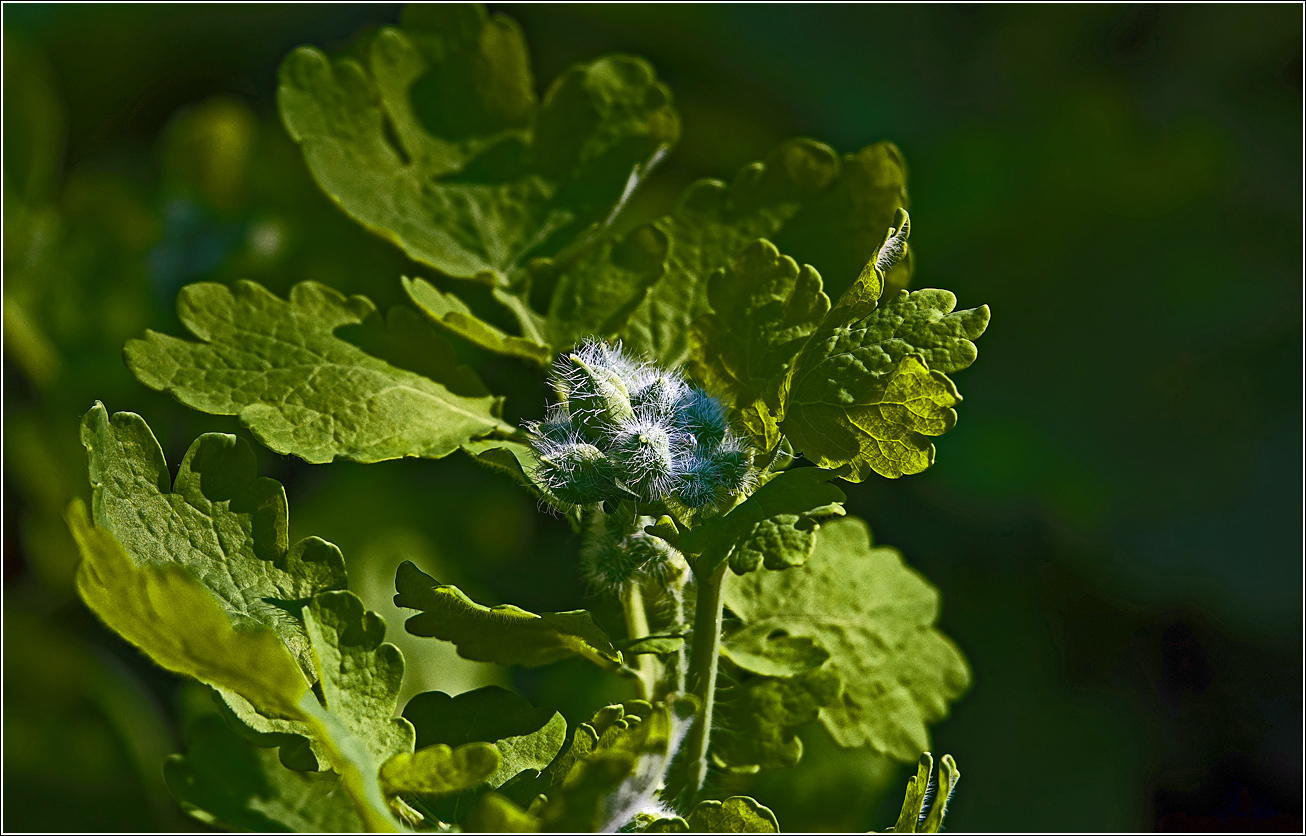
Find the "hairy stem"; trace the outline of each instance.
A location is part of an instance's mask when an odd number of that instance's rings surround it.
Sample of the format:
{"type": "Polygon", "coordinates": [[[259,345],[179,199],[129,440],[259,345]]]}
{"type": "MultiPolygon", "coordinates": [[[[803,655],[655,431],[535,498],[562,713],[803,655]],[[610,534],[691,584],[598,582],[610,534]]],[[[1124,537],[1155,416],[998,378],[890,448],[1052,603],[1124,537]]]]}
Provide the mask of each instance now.
{"type": "MultiPolygon", "coordinates": [[[[641,588],[638,582],[630,581],[623,585],[621,593],[621,601],[623,608],[628,640],[636,640],[649,636],[649,627],[641,588]]],[[[649,654],[639,654],[635,668],[638,672],[641,689],[641,699],[652,700],[656,691],[657,675],[654,658],[649,654]]]]}
{"type": "Polygon", "coordinates": [[[690,759],[687,791],[696,793],[704,783],[708,767],[708,755],[718,668],[722,623],[722,597],[727,566],[723,560],[710,576],[697,578],[696,602],[689,679],[694,694],[699,700],[698,716],[688,738],[686,754],[690,759]]]}

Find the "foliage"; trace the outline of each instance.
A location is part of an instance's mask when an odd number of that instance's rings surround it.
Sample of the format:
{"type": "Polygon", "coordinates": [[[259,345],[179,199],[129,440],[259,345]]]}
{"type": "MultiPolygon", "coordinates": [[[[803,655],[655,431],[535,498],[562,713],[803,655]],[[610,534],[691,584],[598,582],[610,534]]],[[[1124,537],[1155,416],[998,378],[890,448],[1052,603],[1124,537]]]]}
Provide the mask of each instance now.
{"type": "MultiPolygon", "coordinates": [[[[82,423],[94,500],[67,512],[82,557],[76,587],[99,619],[160,666],[210,686],[219,710],[194,719],[190,751],[167,762],[167,784],[188,811],[209,823],[252,829],[723,832],[778,832],[772,811],[746,795],[717,799],[719,775],[793,766],[803,756],[796,730],[819,719],[838,743],[913,762],[929,746],[928,729],[970,685],[961,652],[935,628],[939,596],[889,548],[872,548],[866,523],[844,514],[845,492],[833,482],[917,473],[934,462],[933,438],[954,426],[959,395],[948,376],[972,363],[989,310],[956,311],[952,293],[904,290],[911,271],[903,162],[886,142],[842,158],[813,140],[791,140],[726,183],[694,183],[669,215],[636,226],[618,224],[625,204],[680,133],[670,94],[642,59],[613,55],[569,69],[537,100],[520,29],[476,6],[410,6],[401,25],[369,33],[339,59],[302,46],[282,63],[278,99],[282,118],[318,185],[351,219],[396,245],[430,275],[397,277],[407,301],[382,316],[372,301],[307,280],[282,297],[256,282],[190,284],[177,295],[178,318],[196,342],[151,331],[125,345],[126,364],[140,382],[204,413],[233,416],[266,448],[311,463],[445,457],[459,450],[513,478],[584,529],[584,570],[598,594],[618,598],[624,633],[590,610],[534,613],[510,604],[485,605],[405,561],[396,570],[394,605],[409,610],[408,633],[452,643],[465,659],[534,668],[580,657],[638,694],[575,723],[499,688],[417,694],[397,713],[406,664],[381,618],[350,590],[340,549],[314,536],[290,544],[286,492],[277,481],[258,476],[254,451],[237,435],[200,434],[172,477],[161,446],[141,416],[93,407],[82,423]],[[460,361],[468,344],[548,371],[558,402],[541,421],[513,425],[478,373],[460,361]],[[773,240],[822,240],[862,271],[832,306],[817,270],[784,255],[773,240]]],[[[910,788],[899,828],[918,819],[928,770],[910,788]]],[[[955,763],[943,759],[947,793],[956,781],[955,763]]]]}

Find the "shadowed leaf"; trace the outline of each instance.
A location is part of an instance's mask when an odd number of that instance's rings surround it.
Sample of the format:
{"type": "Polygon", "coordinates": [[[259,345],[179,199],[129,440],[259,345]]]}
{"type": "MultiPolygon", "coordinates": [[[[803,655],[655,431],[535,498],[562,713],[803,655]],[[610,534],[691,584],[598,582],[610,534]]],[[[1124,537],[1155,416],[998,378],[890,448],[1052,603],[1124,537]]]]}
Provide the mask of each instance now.
{"type": "Polygon", "coordinates": [[[474,602],[454,586],[439,583],[406,560],[397,572],[395,605],[424,611],[405,621],[406,630],[415,635],[433,637],[453,642],[464,658],[506,665],[541,666],[573,655],[585,658],[606,669],[615,670],[621,666],[621,654],[615,650],[609,638],[585,610],[537,615],[511,605],[485,607],[474,602]]]}

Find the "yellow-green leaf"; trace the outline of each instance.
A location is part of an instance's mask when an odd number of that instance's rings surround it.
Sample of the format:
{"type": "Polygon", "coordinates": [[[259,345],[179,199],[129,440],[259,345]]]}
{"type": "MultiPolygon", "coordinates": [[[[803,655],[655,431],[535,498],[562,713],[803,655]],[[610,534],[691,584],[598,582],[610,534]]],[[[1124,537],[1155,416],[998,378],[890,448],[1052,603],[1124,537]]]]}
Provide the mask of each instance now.
{"type": "Polygon", "coordinates": [[[77,573],[77,587],[85,603],[104,623],[164,668],[236,691],[268,714],[298,717],[298,704],[310,685],[277,633],[250,622],[238,627],[212,594],[179,564],[136,563],[109,532],[92,524],[84,504],[76,499],[69,507],[68,522],[83,558],[77,573]]]}
{"type": "Polygon", "coordinates": [[[905,564],[895,549],[872,546],[867,525],[857,518],[845,518],[822,526],[811,558],[804,565],[781,572],[752,573],[732,580],[724,590],[725,605],[744,622],[744,631],[758,635],[783,634],[814,639],[831,654],[827,665],[845,683],[841,696],[821,709],[821,720],[839,745],[850,747],[867,745],[898,760],[911,761],[929,747],[928,726],[946,716],[949,705],[970,686],[970,670],[954,644],[934,627],[939,607],[938,592],[905,564]]]}

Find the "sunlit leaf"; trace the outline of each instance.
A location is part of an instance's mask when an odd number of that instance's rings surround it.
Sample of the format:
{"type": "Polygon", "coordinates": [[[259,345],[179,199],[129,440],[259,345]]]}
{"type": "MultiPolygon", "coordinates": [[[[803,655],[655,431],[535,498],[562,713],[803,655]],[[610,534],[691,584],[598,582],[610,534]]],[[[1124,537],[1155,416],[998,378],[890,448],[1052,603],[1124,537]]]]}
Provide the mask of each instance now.
{"type": "Polygon", "coordinates": [[[971,673],[954,644],[933,627],[938,611],[938,594],[925,580],[903,565],[901,555],[892,548],[872,547],[866,524],[854,517],[822,525],[812,557],[805,565],[779,572],[753,573],[733,580],[725,586],[725,604],[745,623],[744,631],[764,635],[779,631],[789,636],[811,637],[830,653],[829,668],[839,674],[845,686],[840,698],[820,709],[822,722],[841,746],[868,746],[900,760],[910,761],[929,748],[927,726],[945,717],[949,704],[969,687],[971,673]]]}
{"type": "Polygon", "coordinates": [[[551,356],[549,348],[534,341],[507,334],[500,329],[474,315],[466,304],[454,294],[442,292],[425,280],[402,277],[403,286],[411,301],[435,324],[483,348],[501,354],[520,357],[541,365],[547,364],[551,356]]]}
{"type": "Polygon", "coordinates": [[[636,814],[651,805],[663,783],[664,775],[694,717],[694,701],[674,694],[668,701],[655,704],[636,702],[605,707],[589,723],[579,725],[570,750],[551,768],[557,781],[538,812],[546,831],[569,832],[611,832],[635,819],[636,814]]]}
{"type": "Polygon", "coordinates": [[[785,677],[803,673],[819,668],[829,657],[829,652],[810,636],[791,636],[783,633],[767,634],[751,630],[736,631],[726,638],[721,647],[722,654],[736,665],[749,671],[771,677],[785,677]]]}
{"type": "Polygon", "coordinates": [[[192,443],[173,480],[157,440],[140,416],[130,413],[109,414],[99,403],[82,419],[82,443],[87,449],[92,492],[92,508],[97,526],[114,536],[137,565],[182,566],[208,590],[235,625],[259,625],[272,629],[300,660],[301,667],[312,676],[314,671],[298,609],[316,593],[346,586],[343,558],[333,545],[313,536],[290,545],[285,490],[276,481],[257,476],[253,450],[243,441],[231,435],[205,434],[192,443]]]}
{"type": "Polygon", "coordinates": [[[294,717],[310,685],[277,633],[250,620],[238,627],[212,593],[179,564],[135,562],[108,530],[92,525],[83,503],[77,499],[69,508],[68,522],[83,557],[77,576],[78,589],[87,605],[104,623],[166,669],[230,688],[271,714],[294,717]]]}
{"type": "Polygon", "coordinates": [[[891,478],[921,472],[934,462],[934,448],[929,438],[947,432],[957,421],[953,406],[962,399],[945,373],[967,368],[976,357],[974,342],[988,326],[988,306],[953,313],[956,296],[943,290],[900,291],[886,300],[880,299],[887,269],[903,249],[910,226],[905,212],[900,212],[876,255],[807,341],[785,382],[780,428],[798,452],[823,467],[847,467],[845,478],[861,482],[873,472],[891,478]]]}
{"type": "Polygon", "coordinates": [[[441,692],[427,692],[414,696],[405,707],[404,715],[416,728],[418,745],[423,748],[437,744],[460,746],[476,742],[493,743],[503,756],[497,771],[483,779],[490,788],[497,788],[524,771],[543,771],[563,747],[567,734],[567,723],[559,712],[534,707],[523,698],[495,685],[482,688],[452,697],[441,692]]]}
{"type": "MultiPolygon", "coordinates": [[[[311,281],[294,286],[287,302],[256,284],[242,281],[231,287],[201,283],[184,288],[178,298],[179,318],[201,342],[188,341],[150,331],[144,338],[127,342],[126,362],[143,384],[169,392],[187,405],[204,412],[235,415],[270,449],[318,463],[340,458],[371,462],[407,456],[443,457],[470,439],[513,429],[497,417],[498,401],[463,369],[450,365],[439,380],[410,371],[365,352],[335,333],[346,326],[363,326],[361,335],[384,345],[391,329],[380,320],[372,303],[360,296],[348,297],[311,281]]],[[[412,360],[430,370],[430,358],[421,354],[412,360]]],[[[400,314],[400,328],[412,328],[400,314]]],[[[433,334],[423,344],[438,344],[433,334]]]]}
{"type": "Polygon", "coordinates": [[[700,802],[685,819],[680,817],[658,819],[647,826],[642,832],[657,833],[779,833],[779,828],[775,816],[770,810],[753,799],[745,796],[733,796],[722,801],[708,800],[700,802]]]}
{"type": "Polygon", "coordinates": [[[383,789],[387,795],[414,793],[437,795],[451,794],[480,785],[499,769],[501,762],[500,753],[494,744],[476,742],[453,748],[444,744],[435,744],[421,748],[412,753],[399,753],[382,765],[379,776],[383,789]]]}

